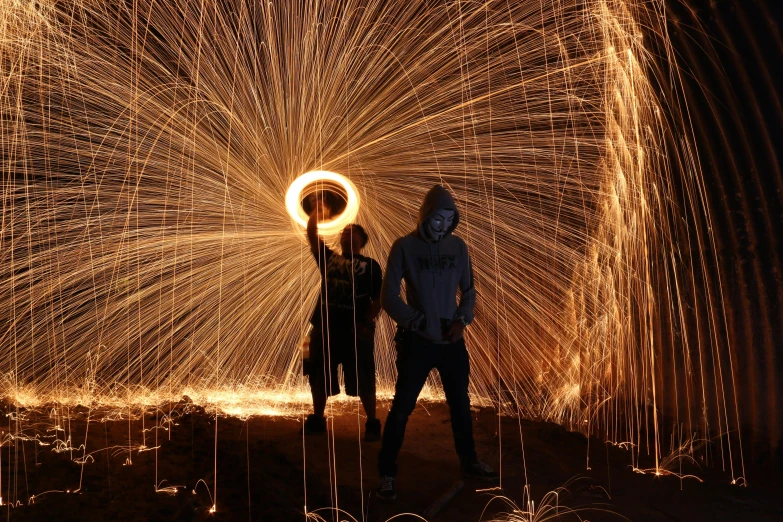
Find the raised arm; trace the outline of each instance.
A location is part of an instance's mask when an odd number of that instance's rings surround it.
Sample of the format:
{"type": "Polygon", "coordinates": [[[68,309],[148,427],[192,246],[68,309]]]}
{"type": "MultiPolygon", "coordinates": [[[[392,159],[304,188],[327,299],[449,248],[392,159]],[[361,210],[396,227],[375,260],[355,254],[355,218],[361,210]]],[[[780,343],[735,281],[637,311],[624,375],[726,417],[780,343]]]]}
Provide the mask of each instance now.
{"type": "Polygon", "coordinates": [[[408,330],[419,330],[424,327],[425,317],[423,313],[416,310],[403,301],[400,295],[402,278],[404,274],[404,262],[403,251],[398,240],[392,247],[389,257],[381,291],[381,303],[383,308],[397,324],[408,330]]]}
{"type": "Polygon", "coordinates": [[[313,210],[310,214],[307,224],[307,235],[311,250],[311,251],[317,260],[324,251],[325,245],[318,233],[317,227],[318,223],[326,218],[327,210],[322,201],[318,200],[315,205],[313,210]]]}

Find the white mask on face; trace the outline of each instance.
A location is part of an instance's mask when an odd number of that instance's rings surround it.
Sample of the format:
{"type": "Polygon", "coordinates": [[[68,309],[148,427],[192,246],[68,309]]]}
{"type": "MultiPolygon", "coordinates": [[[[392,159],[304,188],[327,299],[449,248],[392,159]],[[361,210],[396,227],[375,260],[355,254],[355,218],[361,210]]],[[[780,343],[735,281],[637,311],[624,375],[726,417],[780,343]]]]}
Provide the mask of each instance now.
{"type": "Polygon", "coordinates": [[[455,214],[455,210],[439,210],[429,217],[425,223],[424,229],[431,240],[440,241],[451,228],[454,220],[455,214]]]}

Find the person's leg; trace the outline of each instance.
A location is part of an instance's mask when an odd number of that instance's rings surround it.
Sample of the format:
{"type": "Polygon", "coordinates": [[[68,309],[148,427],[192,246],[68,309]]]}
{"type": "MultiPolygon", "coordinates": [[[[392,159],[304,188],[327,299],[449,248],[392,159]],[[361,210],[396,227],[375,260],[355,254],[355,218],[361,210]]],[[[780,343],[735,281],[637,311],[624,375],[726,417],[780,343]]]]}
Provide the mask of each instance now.
{"type": "Polygon", "coordinates": [[[326,381],[326,385],[325,389],[327,398],[336,395],[340,394],[339,375],[339,366],[343,364],[344,344],[344,339],[334,331],[340,328],[331,327],[327,330],[326,335],[323,339],[323,350],[325,361],[325,369],[324,376],[326,381]]]}
{"type": "Polygon", "coordinates": [[[364,410],[368,420],[372,419],[376,419],[376,395],[375,391],[367,391],[363,392],[360,392],[360,399],[362,403],[364,410]]]}
{"type": "Polygon", "coordinates": [[[343,373],[346,395],[353,397],[360,396],[361,385],[360,376],[360,361],[358,351],[360,347],[351,327],[346,325],[346,329],[350,328],[349,335],[343,337],[340,342],[342,356],[341,359],[343,366],[343,373]]]}
{"type": "Polygon", "coordinates": [[[314,378],[311,373],[310,380],[311,393],[313,400],[314,413],[307,416],[302,429],[305,435],[314,435],[326,432],[326,424],[324,416],[324,412],[327,399],[325,384],[323,378],[314,378]]]}
{"type": "Polygon", "coordinates": [[[323,417],[328,396],[327,389],[329,382],[329,371],[326,361],[323,336],[320,328],[314,328],[311,333],[309,371],[309,381],[313,403],[313,415],[316,417],[323,417]]]}
{"type": "Polygon", "coordinates": [[[326,432],[326,427],[324,417],[323,417],[328,395],[327,389],[329,370],[325,362],[320,330],[314,329],[311,335],[311,346],[310,357],[307,366],[307,371],[313,404],[313,414],[307,416],[302,429],[306,435],[311,435],[326,432]]]}
{"type": "Polygon", "coordinates": [[[374,341],[359,339],[357,342],[357,362],[356,366],[358,386],[358,393],[368,420],[376,419],[376,376],[374,354],[374,341]]]}
{"type": "Polygon", "coordinates": [[[365,425],[365,441],[376,441],[380,439],[381,431],[380,421],[376,417],[376,398],[374,354],[374,344],[372,339],[361,338],[352,331],[350,337],[343,340],[345,349],[342,357],[345,387],[346,394],[354,397],[358,395],[367,416],[367,421],[365,425]]]}
{"type": "Polygon", "coordinates": [[[315,386],[313,385],[313,381],[311,380],[310,384],[313,403],[313,414],[317,417],[323,417],[327,401],[326,384],[323,379],[318,379],[322,382],[317,382],[315,386]]]}
{"type": "Polygon", "coordinates": [[[357,344],[357,367],[358,391],[367,419],[365,426],[365,433],[364,440],[367,442],[374,442],[380,440],[381,436],[381,424],[376,415],[376,379],[374,355],[374,343],[373,339],[361,339],[357,344]]]}
{"type": "MultiPolygon", "coordinates": [[[[396,460],[402,445],[408,418],[414,409],[420,392],[432,368],[431,353],[431,344],[411,339],[398,342],[396,363],[398,374],[395,390],[395,395],[383,429],[382,446],[378,459],[380,477],[395,476],[397,471],[396,460]]],[[[415,334],[409,334],[412,339],[415,334]]]]}
{"type": "Polygon", "coordinates": [[[455,343],[438,347],[439,351],[436,367],[439,371],[445,395],[450,411],[451,422],[455,445],[462,467],[466,468],[472,465],[477,461],[470,408],[470,401],[468,393],[469,375],[470,370],[468,353],[463,339],[455,343]]]}

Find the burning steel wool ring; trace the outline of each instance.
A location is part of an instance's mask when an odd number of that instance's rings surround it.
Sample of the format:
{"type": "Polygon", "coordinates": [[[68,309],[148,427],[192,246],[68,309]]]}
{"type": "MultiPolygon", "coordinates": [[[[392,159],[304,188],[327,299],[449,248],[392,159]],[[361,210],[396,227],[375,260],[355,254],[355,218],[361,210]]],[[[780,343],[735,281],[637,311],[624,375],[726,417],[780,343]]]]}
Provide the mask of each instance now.
{"type": "Polygon", "coordinates": [[[339,186],[345,193],[346,204],[344,210],[338,215],[330,220],[324,221],[318,224],[319,233],[326,235],[337,233],[347,225],[353,222],[358,213],[359,205],[359,198],[356,188],[350,180],[339,174],[328,171],[310,171],[298,177],[290,186],[286,194],[285,200],[287,209],[292,218],[304,228],[307,224],[308,217],[301,203],[303,190],[320,182],[334,186],[339,186]]]}

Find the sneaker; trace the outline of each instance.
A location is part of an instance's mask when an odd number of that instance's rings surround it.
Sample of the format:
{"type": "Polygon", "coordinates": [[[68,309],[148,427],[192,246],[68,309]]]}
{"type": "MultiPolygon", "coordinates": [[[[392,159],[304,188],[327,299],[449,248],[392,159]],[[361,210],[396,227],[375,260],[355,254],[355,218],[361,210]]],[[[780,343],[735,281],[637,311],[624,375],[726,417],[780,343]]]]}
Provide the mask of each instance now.
{"type": "Polygon", "coordinates": [[[380,440],[381,436],[381,424],[379,419],[374,418],[372,419],[368,419],[365,425],[365,431],[364,440],[367,442],[375,442],[380,440]]]}
{"type": "Polygon", "coordinates": [[[487,464],[482,462],[476,462],[467,467],[463,467],[463,475],[467,478],[473,478],[486,481],[495,481],[499,479],[499,474],[487,464]]]}
{"type": "Polygon", "coordinates": [[[306,419],[303,425],[302,429],[300,433],[304,433],[306,435],[310,435],[321,434],[326,432],[326,422],[323,416],[318,417],[311,413],[306,419]]]}
{"type": "Polygon", "coordinates": [[[384,500],[391,501],[395,500],[397,496],[394,488],[394,484],[395,478],[390,476],[383,476],[381,478],[379,487],[377,491],[377,495],[380,499],[384,500]]]}

